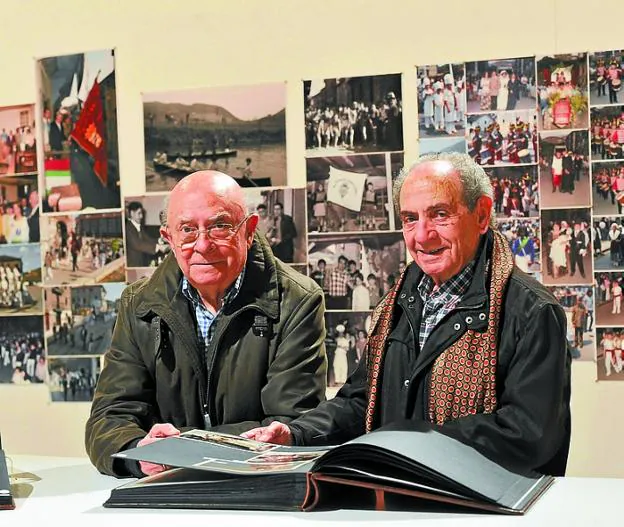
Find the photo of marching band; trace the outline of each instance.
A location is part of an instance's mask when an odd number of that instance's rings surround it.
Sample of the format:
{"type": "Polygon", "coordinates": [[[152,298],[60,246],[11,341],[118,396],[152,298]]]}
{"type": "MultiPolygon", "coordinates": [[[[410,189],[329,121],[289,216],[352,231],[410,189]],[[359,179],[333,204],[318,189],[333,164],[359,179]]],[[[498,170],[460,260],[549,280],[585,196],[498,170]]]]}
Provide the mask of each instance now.
{"type": "Polygon", "coordinates": [[[45,382],[46,377],[46,361],[43,340],[43,318],[39,316],[19,316],[17,317],[0,317],[0,383],[9,383],[20,385],[45,382]]]}
{"type": "Polygon", "coordinates": [[[503,167],[487,168],[485,172],[489,175],[494,191],[494,211],[498,219],[530,217],[537,217],[539,213],[539,196],[536,166],[516,167],[503,167]]]}
{"type": "Polygon", "coordinates": [[[611,160],[615,160],[624,159],[624,106],[610,106],[612,107],[591,108],[591,115],[592,155],[592,161],[611,160]]]}
{"type": "Polygon", "coordinates": [[[590,105],[594,106],[610,104],[618,104],[618,95],[622,86],[622,66],[624,55],[624,50],[615,50],[611,51],[590,53],[589,58],[590,88],[590,105]]]}
{"type": "Polygon", "coordinates": [[[595,216],[617,214],[622,214],[624,199],[624,162],[597,162],[592,163],[593,195],[593,212],[595,216]]]}

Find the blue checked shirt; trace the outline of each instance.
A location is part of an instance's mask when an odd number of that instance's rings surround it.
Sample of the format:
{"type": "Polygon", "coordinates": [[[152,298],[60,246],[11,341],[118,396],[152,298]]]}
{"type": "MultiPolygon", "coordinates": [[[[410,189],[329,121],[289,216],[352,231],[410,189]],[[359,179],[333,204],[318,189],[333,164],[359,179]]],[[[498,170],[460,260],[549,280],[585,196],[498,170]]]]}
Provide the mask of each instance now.
{"type": "Polygon", "coordinates": [[[456,275],[440,285],[440,287],[434,291],[434,283],[430,276],[423,275],[417,288],[420,296],[423,302],[423,309],[421,320],[419,335],[419,339],[420,349],[422,349],[427,339],[437,324],[449,313],[454,309],[468,289],[472,280],[474,272],[475,262],[472,262],[456,275]]]}

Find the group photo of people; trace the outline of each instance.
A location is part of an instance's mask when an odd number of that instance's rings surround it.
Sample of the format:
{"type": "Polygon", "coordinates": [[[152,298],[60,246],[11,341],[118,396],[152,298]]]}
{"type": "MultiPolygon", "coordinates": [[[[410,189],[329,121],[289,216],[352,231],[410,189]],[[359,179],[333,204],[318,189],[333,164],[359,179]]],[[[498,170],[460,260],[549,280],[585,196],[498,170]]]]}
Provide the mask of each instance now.
{"type": "Polygon", "coordinates": [[[34,105],[20,105],[22,106],[3,107],[0,111],[0,176],[37,172],[37,140],[35,130],[35,114],[34,105]]]}
{"type": "Polygon", "coordinates": [[[597,352],[597,380],[624,380],[624,328],[619,327],[596,328],[597,352]]]}
{"type": "Polygon", "coordinates": [[[41,316],[30,316],[0,317],[0,383],[25,384],[46,382],[46,361],[43,338],[43,320],[41,316]]]}
{"type": "Polygon", "coordinates": [[[39,208],[39,195],[37,189],[37,175],[20,175],[14,176],[0,177],[0,245],[7,244],[39,243],[40,239],[39,208]]]}
{"type": "Polygon", "coordinates": [[[548,288],[562,306],[566,314],[568,339],[573,359],[588,361],[593,361],[596,357],[596,351],[593,328],[594,324],[594,304],[593,287],[565,286],[548,288]]]}
{"type": "Polygon", "coordinates": [[[532,164],[536,163],[537,157],[537,131],[535,110],[522,110],[502,113],[491,113],[468,115],[467,120],[467,133],[466,137],[468,153],[479,165],[532,164]]]}
{"type": "Polygon", "coordinates": [[[530,166],[516,167],[508,166],[485,169],[493,185],[493,206],[496,217],[500,219],[537,217],[539,213],[540,201],[536,166],[530,166]]]}
{"type": "Polygon", "coordinates": [[[597,105],[616,104],[622,100],[617,98],[622,88],[622,66],[624,62],[624,50],[614,50],[607,52],[600,52],[590,53],[589,58],[590,90],[590,105],[594,106],[597,105]]]}
{"type": "Polygon", "coordinates": [[[317,80],[304,80],[303,85],[305,119],[306,156],[339,155],[350,153],[396,151],[403,151],[402,92],[400,74],[383,75],[317,80]]]}
{"type": "Polygon", "coordinates": [[[0,316],[15,314],[41,314],[43,311],[41,281],[41,253],[39,244],[22,244],[18,245],[8,245],[0,246],[0,316]]]}
{"type": "Polygon", "coordinates": [[[592,253],[591,226],[591,215],[589,209],[579,208],[577,209],[553,209],[541,211],[542,259],[542,266],[543,284],[548,285],[558,285],[562,284],[577,285],[588,285],[592,283],[593,262],[592,253]]]}
{"type": "Polygon", "coordinates": [[[624,218],[619,216],[603,217],[594,216],[593,221],[592,237],[593,241],[594,267],[595,271],[615,270],[624,267],[624,218]]]}
{"type": "Polygon", "coordinates": [[[52,402],[88,402],[92,401],[96,384],[101,370],[100,361],[100,357],[61,358],[59,357],[49,358],[48,364],[49,374],[49,379],[48,384],[52,402]]]}
{"type": "Polygon", "coordinates": [[[539,136],[540,146],[539,167],[541,198],[541,206],[546,208],[565,207],[589,207],[591,203],[591,190],[589,170],[589,148],[587,131],[556,131],[554,132],[541,132],[539,136]]]}
{"type": "Polygon", "coordinates": [[[595,288],[596,326],[624,326],[624,313],[622,310],[622,294],[624,282],[624,272],[600,272],[595,274],[595,280],[594,284],[595,288]]]}
{"type": "Polygon", "coordinates": [[[594,215],[605,215],[622,214],[624,199],[624,162],[594,162],[592,165],[592,185],[593,211],[594,215]]]}
{"type": "Polygon", "coordinates": [[[417,68],[418,107],[419,123],[419,138],[464,136],[465,132],[466,98],[465,71],[464,64],[444,64],[438,65],[421,66],[417,68]]]}
{"type": "Polygon", "coordinates": [[[588,88],[587,84],[588,72],[587,53],[572,53],[550,56],[539,57],[537,63],[539,118],[540,130],[573,129],[588,128],[588,88]]]}
{"type": "Polygon", "coordinates": [[[125,198],[125,220],[124,224],[126,264],[127,268],[157,267],[170,251],[169,245],[159,232],[161,225],[165,223],[165,204],[166,194],[125,198]]]}
{"type": "Polygon", "coordinates": [[[308,259],[312,270],[310,275],[324,291],[326,310],[337,310],[368,311],[375,307],[379,301],[394,285],[398,277],[406,265],[405,258],[406,253],[404,240],[400,233],[363,233],[356,235],[325,234],[309,238],[308,259]]]}
{"type": "Polygon", "coordinates": [[[536,273],[541,270],[540,247],[541,249],[540,226],[540,222],[539,218],[529,219],[523,219],[514,218],[499,220],[497,225],[500,232],[508,239],[514,258],[514,263],[523,271],[527,273],[536,273]]]}
{"type": "Polygon", "coordinates": [[[624,105],[614,106],[596,108],[591,108],[592,161],[613,160],[620,160],[624,159],[624,105]]]}

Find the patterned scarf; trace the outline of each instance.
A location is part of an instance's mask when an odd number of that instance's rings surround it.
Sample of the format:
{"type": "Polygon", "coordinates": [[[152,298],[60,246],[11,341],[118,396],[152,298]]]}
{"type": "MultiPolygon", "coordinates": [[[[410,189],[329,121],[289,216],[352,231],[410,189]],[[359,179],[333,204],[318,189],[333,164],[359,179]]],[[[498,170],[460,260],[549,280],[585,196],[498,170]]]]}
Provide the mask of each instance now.
{"type": "MultiPolygon", "coordinates": [[[[496,371],[498,352],[498,335],[500,314],[505,287],[513,269],[513,255],[506,239],[499,231],[493,231],[494,239],[491,262],[491,275],[489,287],[489,311],[488,326],[485,333],[468,330],[454,343],[437,357],[432,367],[429,394],[429,420],[439,425],[466,415],[494,412],[497,406],[496,385],[496,371]]],[[[386,344],[392,328],[396,296],[400,292],[405,275],[405,271],[394,287],[375,309],[372,316],[367,356],[368,400],[365,419],[366,432],[372,431],[380,385],[381,367],[386,349],[386,344]]]]}

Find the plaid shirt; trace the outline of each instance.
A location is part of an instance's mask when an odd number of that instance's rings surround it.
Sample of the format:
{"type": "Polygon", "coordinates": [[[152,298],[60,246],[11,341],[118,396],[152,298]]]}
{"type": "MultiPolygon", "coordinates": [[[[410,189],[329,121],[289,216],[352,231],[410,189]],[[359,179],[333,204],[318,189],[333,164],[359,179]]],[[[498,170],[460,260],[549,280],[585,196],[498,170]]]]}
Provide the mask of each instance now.
{"type": "Polygon", "coordinates": [[[430,276],[423,275],[418,286],[418,291],[423,303],[423,309],[421,320],[419,335],[419,341],[421,349],[437,324],[449,313],[455,308],[468,288],[473,278],[475,263],[473,262],[465,267],[462,271],[442,284],[434,291],[434,283],[430,276]]]}
{"type": "Polygon", "coordinates": [[[348,292],[348,284],[350,277],[346,270],[341,271],[336,269],[329,274],[329,277],[325,276],[325,284],[327,287],[329,296],[336,297],[340,297],[347,296],[348,292]]]}

